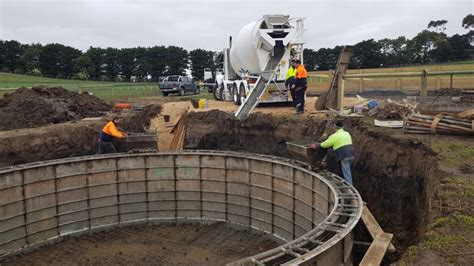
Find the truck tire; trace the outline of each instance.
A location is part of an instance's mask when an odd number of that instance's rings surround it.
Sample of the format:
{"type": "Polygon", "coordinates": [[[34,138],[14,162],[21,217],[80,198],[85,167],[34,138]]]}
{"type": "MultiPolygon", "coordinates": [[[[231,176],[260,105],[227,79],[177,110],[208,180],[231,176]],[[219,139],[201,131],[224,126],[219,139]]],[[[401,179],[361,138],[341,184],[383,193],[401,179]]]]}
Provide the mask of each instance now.
{"type": "Polygon", "coordinates": [[[236,83],[233,83],[232,86],[232,90],[233,100],[235,105],[240,105],[241,103],[241,101],[238,89],[236,83]]]}
{"type": "Polygon", "coordinates": [[[218,101],[222,101],[224,99],[222,99],[224,87],[222,83],[220,86],[216,83],[213,89],[213,93],[214,99],[218,101]]]}
{"type": "Polygon", "coordinates": [[[166,97],[168,96],[168,92],[162,92],[162,94],[165,98],[166,97]]]}
{"type": "Polygon", "coordinates": [[[196,88],[194,92],[195,96],[196,95],[200,94],[200,87],[198,86],[196,86],[196,88]]]}
{"type": "Polygon", "coordinates": [[[244,82],[243,84],[242,82],[239,88],[239,92],[240,104],[243,104],[246,98],[246,94],[244,82]]]}
{"type": "Polygon", "coordinates": [[[179,91],[179,96],[184,96],[185,94],[185,90],[182,86],[179,91]]]}

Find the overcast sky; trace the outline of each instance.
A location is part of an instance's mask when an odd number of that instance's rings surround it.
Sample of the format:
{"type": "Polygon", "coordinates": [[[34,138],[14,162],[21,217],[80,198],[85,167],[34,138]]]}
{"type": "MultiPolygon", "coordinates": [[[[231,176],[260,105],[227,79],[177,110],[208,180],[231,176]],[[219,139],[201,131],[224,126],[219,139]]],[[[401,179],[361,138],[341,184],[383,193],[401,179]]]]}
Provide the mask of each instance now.
{"type": "Polygon", "coordinates": [[[85,51],[90,46],[106,48],[111,47],[121,48],[128,47],[164,45],[174,45],[183,47],[188,50],[199,48],[211,50],[220,50],[227,45],[229,35],[236,35],[242,26],[260,18],[265,14],[287,14],[293,17],[305,17],[305,30],[306,47],[315,49],[333,47],[337,45],[352,44],[368,39],[394,38],[402,35],[411,38],[426,27],[429,21],[444,19],[448,21],[446,33],[449,35],[468,32],[461,27],[463,17],[470,13],[474,13],[474,0],[311,0],[291,0],[287,1],[275,0],[242,0],[238,1],[214,0],[63,0],[0,0],[0,39],[5,40],[13,39],[23,43],[39,42],[43,44],[55,42],[75,47],[85,51]]]}

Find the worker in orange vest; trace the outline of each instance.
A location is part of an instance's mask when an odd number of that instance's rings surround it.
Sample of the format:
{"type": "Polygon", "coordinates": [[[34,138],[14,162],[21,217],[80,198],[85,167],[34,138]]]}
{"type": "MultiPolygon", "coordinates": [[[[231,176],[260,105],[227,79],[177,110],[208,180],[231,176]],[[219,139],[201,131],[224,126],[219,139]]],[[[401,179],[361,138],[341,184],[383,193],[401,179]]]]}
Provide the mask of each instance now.
{"type": "Polygon", "coordinates": [[[294,59],[294,67],[296,68],[295,83],[295,93],[296,103],[295,107],[296,109],[296,113],[294,114],[300,114],[304,113],[305,96],[305,92],[307,87],[307,72],[304,66],[302,65],[300,60],[296,59],[295,61],[294,59]]]}
{"type": "Polygon", "coordinates": [[[110,121],[105,125],[100,134],[98,142],[98,154],[116,153],[117,151],[116,147],[114,146],[112,142],[115,137],[121,139],[126,138],[128,134],[125,132],[120,131],[117,127],[123,123],[123,117],[117,116],[110,121]]]}

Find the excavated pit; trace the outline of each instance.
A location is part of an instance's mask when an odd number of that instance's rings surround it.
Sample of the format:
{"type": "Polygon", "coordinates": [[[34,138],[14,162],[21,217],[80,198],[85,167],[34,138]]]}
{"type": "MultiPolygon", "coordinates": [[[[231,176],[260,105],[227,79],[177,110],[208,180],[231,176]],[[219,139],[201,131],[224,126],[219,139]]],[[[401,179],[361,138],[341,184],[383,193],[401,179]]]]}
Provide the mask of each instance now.
{"type": "MultiPolygon", "coordinates": [[[[351,132],[356,149],[356,158],[352,165],[354,184],[371,211],[385,231],[395,233],[393,242],[397,250],[395,254],[390,254],[389,261],[395,261],[406,251],[407,247],[418,242],[426,228],[428,216],[427,205],[427,199],[431,192],[437,172],[437,161],[436,156],[424,143],[402,136],[395,136],[389,131],[377,130],[360,120],[346,120],[347,130],[351,132]]],[[[324,134],[330,134],[326,126],[329,122],[326,118],[273,116],[256,113],[243,122],[235,120],[232,114],[216,111],[192,113],[189,117],[189,125],[186,137],[185,147],[189,149],[205,149],[228,150],[243,152],[254,152],[291,158],[285,145],[286,141],[301,141],[305,142],[316,141],[324,134]]],[[[341,174],[330,155],[328,166],[334,173],[341,174]]]]}
{"type": "MultiPolygon", "coordinates": [[[[422,143],[398,136],[393,136],[386,132],[375,131],[363,122],[351,120],[345,121],[353,136],[357,154],[353,167],[354,182],[362,197],[385,231],[394,233],[394,243],[397,249],[396,255],[392,255],[390,261],[394,261],[411,245],[419,240],[426,227],[427,211],[427,198],[431,191],[437,168],[435,155],[422,143]]],[[[224,150],[258,153],[290,158],[285,141],[316,141],[324,134],[328,134],[328,119],[309,117],[277,117],[260,114],[251,115],[248,120],[242,122],[235,120],[232,114],[217,111],[190,113],[185,143],[185,149],[224,150]]],[[[56,125],[36,129],[1,132],[2,142],[0,149],[1,157],[0,166],[5,166],[42,160],[92,154],[95,148],[94,138],[103,122],[89,121],[66,126],[56,125]],[[63,137],[69,134],[73,137],[63,137]]],[[[156,109],[146,115],[150,117],[160,111],[156,109]]],[[[329,167],[337,173],[337,167],[330,163],[329,167]]],[[[132,118],[128,121],[140,121],[132,118]]],[[[142,125],[135,126],[142,129],[142,125]]]]}

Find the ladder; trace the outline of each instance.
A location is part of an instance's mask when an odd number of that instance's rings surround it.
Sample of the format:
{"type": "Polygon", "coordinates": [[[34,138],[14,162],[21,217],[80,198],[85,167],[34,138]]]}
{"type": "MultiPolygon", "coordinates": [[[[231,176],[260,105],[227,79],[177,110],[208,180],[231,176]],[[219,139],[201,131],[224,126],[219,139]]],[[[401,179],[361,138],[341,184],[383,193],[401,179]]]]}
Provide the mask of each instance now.
{"type": "Polygon", "coordinates": [[[273,56],[271,56],[269,61],[264,71],[260,75],[257,81],[254,89],[250,91],[249,95],[248,95],[235,114],[235,117],[240,120],[244,120],[247,119],[251,111],[258,105],[260,98],[263,94],[271,82],[274,81],[276,73],[276,69],[283,56],[285,52],[284,47],[278,47],[278,46],[274,48],[273,56]]]}

